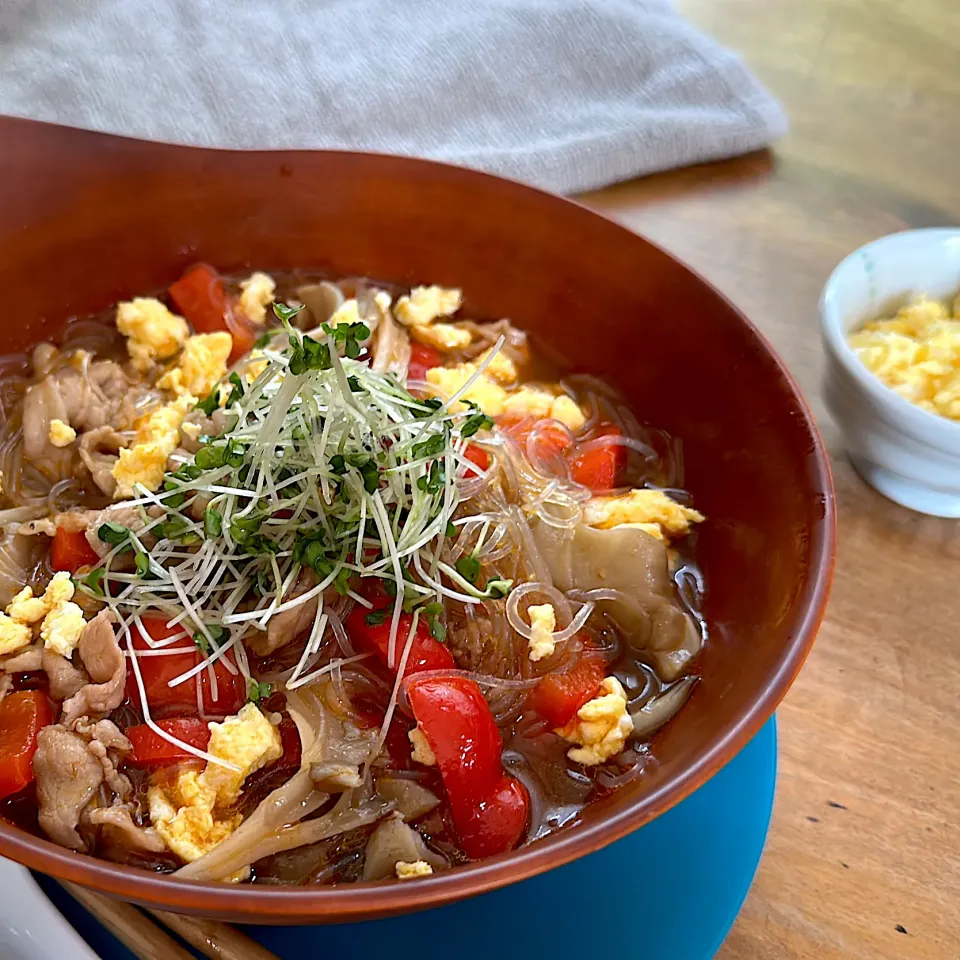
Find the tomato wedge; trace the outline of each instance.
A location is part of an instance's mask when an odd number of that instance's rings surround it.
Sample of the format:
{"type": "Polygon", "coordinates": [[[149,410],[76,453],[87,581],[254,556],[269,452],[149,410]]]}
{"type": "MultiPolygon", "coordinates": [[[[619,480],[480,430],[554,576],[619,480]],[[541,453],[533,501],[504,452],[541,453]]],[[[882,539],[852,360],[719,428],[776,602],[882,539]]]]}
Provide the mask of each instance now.
{"type": "MultiPolygon", "coordinates": [[[[150,645],[135,627],[132,632],[134,649],[147,652],[137,660],[153,718],[197,716],[197,676],[171,687],[169,682],[203,661],[203,656],[189,637],[185,637],[162,649],[177,653],[152,654],[150,645]]],[[[247,700],[248,693],[245,679],[236,667],[232,652],[228,652],[212,667],[216,680],[216,696],[210,678],[210,670],[205,668],[198,674],[205,715],[224,716],[235,714],[247,700]],[[228,659],[234,668],[233,674],[223,661],[228,659]]],[[[147,616],[142,619],[143,628],[154,642],[184,633],[180,627],[168,628],[165,616],[147,616]]],[[[126,696],[135,704],[140,702],[140,696],[132,666],[128,666],[126,696]]]]}
{"type": "Polygon", "coordinates": [[[433,347],[413,341],[411,345],[411,355],[409,363],[407,376],[409,380],[426,380],[426,370],[442,365],[442,357],[439,351],[433,347]]]}
{"type": "Polygon", "coordinates": [[[587,652],[567,673],[547,674],[532,691],[527,701],[527,706],[545,718],[553,728],[561,727],[571,720],[580,708],[597,694],[605,675],[605,664],[601,657],[587,652]]]}
{"type": "MultiPolygon", "coordinates": [[[[604,493],[617,487],[617,478],[626,461],[626,448],[619,444],[611,444],[607,446],[598,446],[578,453],[575,448],[569,455],[571,478],[596,493],[604,493]]],[[[593,440],[605,437],[621,437],[621,431],[612,424],[600,424],[593,440]]]]}
{"type": "Polygon", "coordinates": [[[208,264],[198,263],[187,269],[179,280],[170,286],[168,292],[175,306],[197,333],[228,331],[233,339],[233,346],[229,359],[231,364],[250,351],[258,335],[257,327],[245,317],[238,308],[236,299],[227,295],[224,281],[217,271],[208,264]]]}
{"type": "MultiPolygon", "coordinates": [[[[490,467],[491,461],[490,456],[486,450],[474,444],[468,444],[463,453],[464,458],[477,466],[480,471],[485,471],[490,467]]],[[[465,470],[465,476],[478,476],[477,472],[468,466],[465,470]]]]}
{"type": "Polygon", "coordinates": [[[411,710],[434,755],[450,804],[453,820],[465,851],[470,858],[479,859],[512,849],[524,835],[529,814],[529,794],[520,782],[504,773],[501,760],[502,740],[495,721],[478,683],[463,677],[413,679],[407,681],[406,691],[411,710]]]}
{"type": "Polygon", "coordinates": [[[80,567],[96,565],[100,558],[90,545],[84,531],[69,531],[58,527],[51,545],[51,565],[55,571],[63,571],[76,572],[80,567]]]}
{"type": "MultiPolygon", "coordinates": [[[[347,618],[345,626],[350,636],[360,649],[374,653],[384,665],[388,662],[393,603],[377,607],[369,611],[357,604],[347,618]]],[[[422,617],[418,622],[403,676],[427,670],[456,669],[456,664],[450,651],[430,634],[428,625],[422,617]]],[[[396,656],[398,661],[395,673],[412,623],[412,614],[402,613],[399,619],[396,656]]]]}
{"type": "MultiPolygon", "coordinates": [[[[147,769],[154,769],[197,758],[195,756],[157,734],[150,726],[144,724],[128,728],[124,733],[133,745],[133,750],[127,755],[126,762],[135,767],[147,769]]],[[[206,750],[210,739],[210,732],[207,721],[196,717],[177,717],[157,721],[157,726],[178,739],[200,750],[206,750]]]]}
{"type": "Polygon", "coordinates": [[[41,728],[51,723],[53,719],[51,705],[45,694],[39,691],[24,691],[7,695],[0,703],[0,798],[8,797],[18,792],[34,780],[33,759],[37,749],[37,734],[41,728]]]}
{"type": "Polygon", "coordinates": [[[518,420],[514,418],[501,418],[498,422],[499,426],[520,445],[522,451],[526,454],[527,442],[533,430],[537,427],[537,443],[539,456],[543,459],[551,455],[561,455],[570,447],[572,442],[568,431],[557,421],[550,419],[536,419],[532,417],[526,417],[518,420]]]}
{"type": "Polygon", "coordinates": [[[197,333],[208,333],[226,330],[226,322],[227,302],[224,282],[216,270],[207,264],[199,263],[188,268],[179,280],[171,285],[168,292],[176,307],[197,333]]]}

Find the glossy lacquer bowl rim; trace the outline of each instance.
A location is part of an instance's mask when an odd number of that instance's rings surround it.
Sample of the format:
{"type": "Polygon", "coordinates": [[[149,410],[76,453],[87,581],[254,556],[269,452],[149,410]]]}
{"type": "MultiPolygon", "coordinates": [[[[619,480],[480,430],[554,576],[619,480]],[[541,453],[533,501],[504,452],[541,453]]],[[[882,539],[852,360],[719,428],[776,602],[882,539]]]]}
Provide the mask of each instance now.
{"type": "MultiPolygon", "coordinates": [[[[677,776],[641,794],[632,802],[601,819],[584,821],[519,850],[407,883],[353,884],[338,887],[292,888],[215,884],[174,878],[78,854],[0,822],[0,853],[46,874],[91,887],[110,895],[179,912],[220,916],[239,921],[286,923],[357,920],[430,907],[480,893],[542,873],[608,845],[680,802],[723,766],[759,731],[785,694],[805,660],[825,612],[834,564],[836,533],[835,506],[829,461],[814,419],[796,383],[767,341],[739,310],[727,303],[760,353],[766,354],[775,364],[809,439],[807,466],[808,495],[823,500],[822,516],[811,526],[808,573],[796,602],[797,614],[788,646],[775,673],[767,678],[748,708],[677,776]]],[[[577,215],[604,221],[612,236],[624,243],[635,242],[636,236],[620,224],[573,201],[493,176],[432,161],[334,151],[269,152],[275,161],[310,154],[353,155],[395,166],[417,165],[444,178],[484,178],[514,192],[530,191],[541,194],[541,201],[578,208],[577,215]]],[[[684,267],[687,282],[709,288],[718,300],[727,300],[694,271],[684,267]]],[[[233,152],[179,146],[205,156],[212,164],[233,152]]],[[[105,141],[125,139],[102,135],[105,141]]]]}

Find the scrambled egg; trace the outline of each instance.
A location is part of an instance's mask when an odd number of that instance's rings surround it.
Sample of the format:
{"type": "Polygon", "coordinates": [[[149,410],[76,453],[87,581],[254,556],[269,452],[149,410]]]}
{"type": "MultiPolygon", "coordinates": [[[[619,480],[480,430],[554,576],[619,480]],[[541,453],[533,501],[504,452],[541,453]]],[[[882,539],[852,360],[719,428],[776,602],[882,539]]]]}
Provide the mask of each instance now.
{"type": "Polygon", "coordinates": [[[576,432],[582,428],[586,421],[586,417],[575,401],[568,396],[562,395],[555,398],[551,406],[550,416],[567,426],[571,431],[576,432]]]}
{"type": "Polygon", "coordinates": [[[54,609],[45,617],[41,626],[41,636],[45,647],[67,658],[71,656],[86,625],[82,610],[76,603],[68,602],[54,609]]]}
{"type": "Polygon", "coordinates": [[[444,351],[460,349],[469,345],[473,339],[470,332],[452,324],[435,322],[442,317],[450,317],[461,307],[461,292],[457,289],[448,289],[436,286],[414,288],[408,296],[399,297],[395,309],[395,316],[400,323],[410,328],[411,336],[418,341],[444,351]]]}
{"type": "Polygon", "coordinates": [[[575,432],[581,428],[586,421],[584,414],[573,400],[565,395],[556,396],[548,391],[538,387],[524,386],[507,397],[503,406],[503,414],[519,419],[530,417],[536,419],[551,418],[559,421],[575,432]]]}
{"type": "MultiPolygon", "coordinates": [[[[499,417],[504,411],[504,404],[507,398],[507,393],[501,386],[489,378],[484,373],[473,383],[464,395],[463,399],[476,403],[484,413],[491,417],[499,417]]],[[[426,380],[437,388],[448,398],[454,395],[477,371],[477,365],[469,362],[449,367],[434,367],[426,371],[426,380]]],[[[455,412],[465,409],[465,404],[459,401],[450,408],[455,412]]]]}
{"type": "Polygon", "coordinates": [[[542,419],[550,416],[551,409],[554,397],[551,393],[536,387],[522,386],[515,392],[509,395],[505,401],[503,411],[507,416],[518,419],[529,417],[536,419],[542,419]]]}
{"type": "Polygon", "coordinates": [[[448,323],[432,323],[434,324],[413,326],[410,331],[411,335],[415,340],[445,352],[464,348],[472,342],[472,334],[467,330],[448,323]]]}
{"type": "Polygon", "coordinates": [[[432,874],[433,870],[430,864],[425,861],[420,860],[415,862],[397,861],[395,865],[396,875],[398,879],[408,879],[426,876],[432,874]]]}
{"type": "Polygon", "coordinates": [[[250,277],[240,283],[241,291],[239,303],[241,309],[249,320],[256,324],[265,324],[267,313],[267,307],[273,302],[276,283],[270,275],[262,272],[254,272],[250,277]]]}
{"type": "Polygon", "coordinates": [[[65,657],[70,657],[86,624],[82,609],[72,601],[75,590],[69,572],[62,571],[55,574],[41,597],[35,597],[31,587],[25,586],[9,603],[4,614],[0,616],[0,654],[11,653],[29,644],[33,639],[32,627],[40,622],[40,636],[46,647],[65,657]]]}
{"type": "MultiPolygon", "coordinates": [[[[493,358],[483,371],[485,375],[503,386],[508,386],[516,382],[519,376],[517,368],[513,361],[501,351],[493,355],[493,358]]],[[[491,352],[492,348],[477,357],[475,362],[479,366],[485,361],[491,352]]]]}
{"type": "Polygon", "coordinates": [[[119,332],[128,338],[127,348],[135,368],[141,371],[149,369],[156,361],[169,359],[182,347],[189,335],[189,327],[184,319],[172,313],[165,305],[155,298],[136,298],[132,301],[118,303],[116,322],[119,332]]]}
{"type": "Polygon", "coordinates": [[[894,317],[871,321],[849,336],[849,343],[865,366],[883,383],[917,406],[944,417],[960,420],[960,296],[953,302],[952,315],[946,304],[922,298],[900,309],[894,317]]]}
{"type": "Polygon", "coordinates": [[[238,772],[223,766],[209,764],[202,775],[205,785],[215,790],[220,803],[226,805],[235,803],[239,796],[243,781],[252,773],[281,756],[283,752],[279,732],[255,704],[247,703],[236,716],[227,718],[221,723],[210,723],[211,737],[206,751],[241,768],[238,772]]]}
{"type": "Polygon", "coordinates": [[[599,764],[621,752],[634,728],[633,721],[627,709],[627,697],[623,687],[615,677],[607,677],[601,685],[599,695],[582,706],[577,713],[577,717],[555,732],[567,740],[580,745],[569,750],[567,756],[575,762],[588,766],[599,764]]]}
{"type": "Polygon", "coordinates": [[[249,775],[282,755],[281,741],[277,730],[254,704],[247,703],[237,715],[219,723],[210,723],[211,739],[206,752],[239,768],[234,770],[209,761],[202,772],[192,769],[183,770],[173,779],[154,784],[148,789],[148,804],[151,821],[170,850],[186,862],[198,859],[231,834],[242,821],[242,816],[231,811],[239,796],[243,782],[249,775]]]}
{"type": "Polygon", "coordinates": [[[67,423],[59,419],[52,419],[50,423],[49,432],[49,441],[55,447],[61,448],[70,445],[77,437],[76,431],[67,423]]]}
{"type": "Polygon", "coordinates": [[[151,821],[168,848],[185,862],[197,860],[231,834],[242,822],[241,814],[219,811],[215,813],[209,790],[204,789],[201,783],[202,774],[193,769],[180,772],[173,781],[150,786],[148,790],[148,808],[151,821]]]}
{"type": "Polygon", "coordinates": [[[436,766],[436,760],[428,741],[419,726],[409,731],[408,736],[413,748],[411,756],[414,761],[426,766],[436,766]]]}
{"type": "Polygon", "coordinates": [[[336,309],[327,322],[331,327],[335,327],[341,324],[351,324],[360,322],[358,303],[354,297],[346,300],[336,309]]]}
{"type": "Polygon", "coordinates": [[[427,325],[442,317],[450,317],[460,309],[462,298],[460,289],[444,288],[434,285],[426,287],[421,286],[413,288],[409,296],[401,296],[396,303],[395,312],[397,320],[405,326],[412,327],[427,325]]]}
{"type": "Polygon", "coordinates": [[[30,627],[12,619],[5,614],[0,614],[0,655],[6,655],[14,653],[29,645],[32,641],[32,632],[30,627]]]}
{"type": "Polygon", "coordinates": [[[151,491],[158,490],[163,481],[168,458],[179,445],[181,422],[194,404],[196,398],[184,394],[172,403],[164,405],[138,421],[136,438],[132,448],[119,450],[119,458],[111,472],[117,483],[116,498],[132,497],[134,485],[138,483],[151,491]]]}
{"type": "Polygon", "coordinates": [[[540,605],[532,605],[527,608],[527,613],[533,634],[529,640],[529,659],[534,662],[552,655],[555,650],[555,642],[553,637],[556,627],[556,619],[555,610],[552,604],[547,603],[540,605]]]}
{"type": "Polygon", "coordinates": [[[233,347],[232,336],[225,331],[191,336],[185,343],[177,366],[167,372],[157,383],[158,388],[169,390],[179,395],[190,395],[194,398],[207,396],[213,388],[226,374],[227,362],[233,347]]]}
{"type": "Polygon", "coordinates": [[[638,527],[658,539],[664,540],[669,536],[683,536],[690,532],[690,524],[703,521],[705,517],[695,509],[685,507],[670,499],[663,491],[650,489],[635,489],[626,494],[606,497],[594,497],[585,504],[583,516],[585,524],[604,529],[624,525],[638,527]]]}

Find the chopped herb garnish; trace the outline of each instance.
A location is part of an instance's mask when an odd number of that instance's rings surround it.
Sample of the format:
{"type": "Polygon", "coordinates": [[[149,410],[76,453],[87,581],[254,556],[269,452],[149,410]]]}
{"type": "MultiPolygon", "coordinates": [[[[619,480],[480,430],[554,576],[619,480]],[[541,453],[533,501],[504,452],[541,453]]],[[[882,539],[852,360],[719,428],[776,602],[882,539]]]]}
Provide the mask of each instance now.
{"type": "Polygon", "coordinates": [[[209,506],[204,513],[204,536],[208,539],[212,539],[220,536],[222,532],[223,520],[222,514],[217,510],[209,506]]]}
{"type": "Polygon", "coordinates": [[[185,464],[175,472],[170,476],[181,481],[188,482],[197,479],[201,476],[203,471],[193,464],[185,464]]]}
{"type": "Polygon", "coordinates": [[[373,627],[381,625],[384,623],[390,613],[389,608],[383,608],[371,611],[366,614],[364,619],[367,626],[373,627]]]}
{"type": "Polygon", "coordinates": [[[226,401],[225,406],[229,407],[243,398],[245,390],[243,381],[238,373],[234,372],[229,375],[228,381],[233,388],[226,401]]]}
{"type": "Polygon", "coordinates": [[[111,521],[102,524],[98,529],[98,538],[103,542],[117,546],[128,542],[132,533],[129,528],[121,524],[111,521]]]}
{"type": "Polygon", "coordinates": [[[268,698],[271,694],[272,688],[270,684],[259,682],[251,678],[249,682],[248,693],[248,702],[259,704],[261,700],[268,698]]]}
{"type": "Polygon", "coordinates": [[[137,551],[135,557],[135,563],[137,574],[142,578],[148,577],[151,573],[149,557],[145,552],[137,551]]]}
{"type": "Polygon", "coordinates": [[[364,489],[368,493],[372,493],[377,490],[379,482],[379,472],[376,463],[373,459],[367,459],[357,467],[363,480],[364,489]]]}
{"type": "MultiPolygon", "coordinates": [[[[177,515],[173,515],[171,519],[163,523],[160,528],[160,532],[163,538],[172,541],[181,541],[186,539],[192,532],[188,523],[182,516],[177,515]]],[[[170,503],[169,499],[165,502],[170,503]]]]}
{"type": "Polygon", "coordinates": [[[196,452],[194,460],[197,466],[204,470],[214,469],[223,465],[224,461],[224,448],[207,445],[196,452]]]}
{"type": "Polygon", "coordinates": [[[332,364],[329,346],[306,335],[300,336],[292,332],[289,337],[292,353],[289,364],[290,372],[296,375],[301,375],[311,371],[321,371],[330,369],[332,364]]]}
{"type": "Polygon", "coordinates": [[[195,409],[200,409],[207,417],[212,416],[215,411],[219,408],[219,397],[218,388],[215,387],[205,398],[201,400],[195,405],[195,409]]]}
{"type": "Polygon", "coordinates": [[[279,302],[274,302],[272,306],[273,311],[277,318],[283,322],[288,323],[294,319],[305,307],[301,304],[292,306],[279,302]]]}
{"type": "Polygon", "coordinates": [[[494,425],[494,421],[480,410],[476,405],[471,403],[471,413],[464,422],[460,425],[460,433],[462,437],[467,438],[474,436],[480,429],[492,429],[494,425]]]}
{"type": "Polygon", "coordinates": [[[491,598],[496,599],[501,599],[507,596],[513,584],[512,580],[495,579],[487,582],[485,593],[491,598]]]}
{"type": "Polygon", "coordinates": [[[422,417],[427,417],[433,414],[443,406],[443,402],[438,398],[432,397],[419,400],[417,405],[413,407],[412,411],[415,416],[422,417]]]}
{"type": "Polygon", "coordinates": [[[103,582],[106,570],[98,566],[85,576],[82,582],[95,596],[102,597],[104,596],[103,582]]]}
{"type": "Polygon", "coordinates": [[[440,491],[444,486],[446,478],[444,469],[440,462],[435,460],[431,465],[428,475],[418,478],[417,483],[418,490],[432,494],[440,491]]]}
{"type": "Polygon", "coordinates": [[[475,555],[471,554],[460,557],[456,562],[455,567],[457,571],[464,579],[475,585],[480,573],[481,565],[479,560],[475,555]]]}
{"type": "Polygon", "coordinates": [[[322,328],[326,334],[332,338],[336,344],[342,345],[344,354],[348,359],[356,359],[361,351],[360,342],[368,339],[371,334],[369,327],[361,322],[347,324],[342,323],[332,327],[327,323],[322,324],[322,328]]]}
{"type": "Polygon", "coordinates": [[[447,437],[443,434],[437,434],[426,441],[415,444],[412,449],[412,454],[415,459],[419,459],[438,456],[444,452],[448,442],[447,437]]]}

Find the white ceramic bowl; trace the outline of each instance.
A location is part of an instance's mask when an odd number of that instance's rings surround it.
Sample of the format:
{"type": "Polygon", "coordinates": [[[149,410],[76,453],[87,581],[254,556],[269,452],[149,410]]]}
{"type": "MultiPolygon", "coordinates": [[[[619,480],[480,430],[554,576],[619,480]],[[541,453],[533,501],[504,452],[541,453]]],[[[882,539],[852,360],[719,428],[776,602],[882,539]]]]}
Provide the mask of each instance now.
{"type": "Polygon", "coordinates": [[[821,322],[826,361],[824,398],[842,433],[846,449],[856,469],[867,482],[890,499],[916,511],[941,517],[960,518],[960,424],[919,408],[884,385],[866,369],[847,343],[847,335],[867,320],[887,314],[921,293],[938,300],[954,296],[960,288],[960,228],[914,230],[886,236],[861,248],[842,261],[828,279],[821,298],[821,322]]]}

